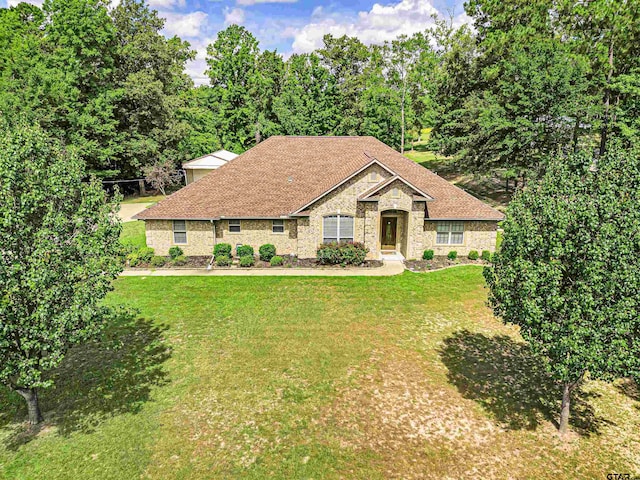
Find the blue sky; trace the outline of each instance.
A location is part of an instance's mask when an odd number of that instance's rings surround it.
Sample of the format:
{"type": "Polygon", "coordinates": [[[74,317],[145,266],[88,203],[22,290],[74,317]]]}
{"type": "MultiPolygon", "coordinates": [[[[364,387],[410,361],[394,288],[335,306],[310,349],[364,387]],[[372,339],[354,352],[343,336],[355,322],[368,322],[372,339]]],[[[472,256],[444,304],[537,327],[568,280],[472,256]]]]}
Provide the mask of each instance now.
{"type": "MultiPolygon", "coordinates": [[[[321,46],[323,34],[330,33],[339,36],[345,34],[358,37],[367,44],[385,42],[403,33],[411,34],[429,27],[433,22],[432,15],[445,15],[451,10],[457,25],[468,20],[463,11],[463,0],[360,0],[348,1],[320,0],[147,0],[151,7],[157,10],[166,21],[164,34],[168,36],[176,35],[189,42],[197,52],[197,59],[188,66],[188,72],[197,84],[207,83],[204,75],[206,46],[214,41],[218,31],[233,23],[244,25],[257,37],[262,49],[275,49],[287,56],[293,53],[309,52],[321,46]]],[[[0,8],[16,4],[19,0],[0,0],[0,8]]],[[[29,0],[30,3],[41,4],[43,0],[29,0]]]]}

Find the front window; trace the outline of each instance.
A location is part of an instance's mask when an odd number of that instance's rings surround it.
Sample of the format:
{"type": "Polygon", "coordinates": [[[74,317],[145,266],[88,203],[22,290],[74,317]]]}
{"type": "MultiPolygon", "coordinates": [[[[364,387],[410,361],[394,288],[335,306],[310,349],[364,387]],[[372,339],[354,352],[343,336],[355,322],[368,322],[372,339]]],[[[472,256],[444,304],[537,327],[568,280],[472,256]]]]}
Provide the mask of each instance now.
{"type": "Polygon", "coordinates": [[[229,220],[229,231],[232,233],[240,233],[241,231],[241,225],[240,220],[229,220]]]}
{"type": "Polygon", "coordinates": [[[186,221],[182,220],[173,220],[173,235],[175,244],[187,244],[187,238],[186,221]]]}
{"type": "Polygon", "coordinates": [[[272,232],[275,233],[284,233],[284,220],[273,220],[272,223],[272,232]]]}
{"type": "Polygon", "coordinates": [[[464,232],[464,222],[450,221],[448,222],[437,222],[437,236],[436,243],[443,245],[459,245],[463,244],[464,232]]]}
{"type": "Polygon", "coordinates": [[[353,241],[354,237],[354,218],[350,216],[335,215],[333,216],[328,216],[323,218],[323,243],[353,241]]]}

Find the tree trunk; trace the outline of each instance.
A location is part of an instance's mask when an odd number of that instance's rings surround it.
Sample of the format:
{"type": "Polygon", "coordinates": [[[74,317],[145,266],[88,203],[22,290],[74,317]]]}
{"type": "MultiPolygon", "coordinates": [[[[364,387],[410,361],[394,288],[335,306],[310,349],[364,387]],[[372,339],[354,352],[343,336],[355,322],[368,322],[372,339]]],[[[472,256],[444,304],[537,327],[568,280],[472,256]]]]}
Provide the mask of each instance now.
{"type": "Polygon", "coordinates": [[[570,413],[571,390],[572,390],[571,384],[565,382],[563,389],[562,403],[561,410],[559,425],[559,433],[562,435],[566,435],[568,428],[568,424],[570,413]]]}
{"type": "MultiPolygon", "coordinates": [[[[406,78],[403,81],[401,104],[401,154],[404,154],[405,138],[405,107],[406,85],[406,78]]],[[[406,72],[405,75],[406,76],[406,72]]]]}
{"type": "Polygon", "coordinates": [[[260,123],[258,122],[256,122],[255,127],[255,141],[256,145],[260,143],[262,138],[261,136],[260,127],[260,123]]]}
{"type": "Polygon", "coordinates": [[[28,412],[28,417],[30,425],[36,425],[40,423],[44,420],[40,410],[37,392],[35,388],[15,388],[16,392],[20,394],[25,400],[27,404],[28,412]]]}

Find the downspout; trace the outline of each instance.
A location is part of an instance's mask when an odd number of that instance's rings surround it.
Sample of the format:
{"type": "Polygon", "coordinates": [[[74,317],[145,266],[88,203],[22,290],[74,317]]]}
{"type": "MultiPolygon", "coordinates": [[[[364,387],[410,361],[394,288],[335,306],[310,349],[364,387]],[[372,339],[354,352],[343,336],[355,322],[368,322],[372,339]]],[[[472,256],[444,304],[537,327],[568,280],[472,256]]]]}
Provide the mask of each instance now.
{"type": "MultiPolygon", "coordinates": [[[[212,252],[215,248],[216,242],[217,244],[216,233],[216,229],[215,222],[212,218],[210,221],[212,225],[213,243],[213,247],[212,252]]],[[[213,253],[210,261],[207,267],[207,271],[211,269],[214,261],[214,257],[213,253]]]]}

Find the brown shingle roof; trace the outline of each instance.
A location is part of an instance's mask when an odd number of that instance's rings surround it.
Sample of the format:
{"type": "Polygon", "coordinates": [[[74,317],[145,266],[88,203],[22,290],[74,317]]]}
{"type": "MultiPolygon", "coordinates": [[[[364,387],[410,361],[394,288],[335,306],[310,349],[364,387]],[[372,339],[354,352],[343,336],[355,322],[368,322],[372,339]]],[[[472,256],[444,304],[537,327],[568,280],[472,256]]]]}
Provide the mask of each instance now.
{"type": "Polygon", "coordinates": [[[295,137],[273,136],[195,182],[183,188],[159,203],[137,215],[137,219],[208,219],[231,218],[276,218],[289,215],[303,208],[375,160],[435,199],[427,203],[428,217],[435,219],[476,219],[499,220],[504,217],[501,213],[397,152],[373,137],[295,137]]]}

